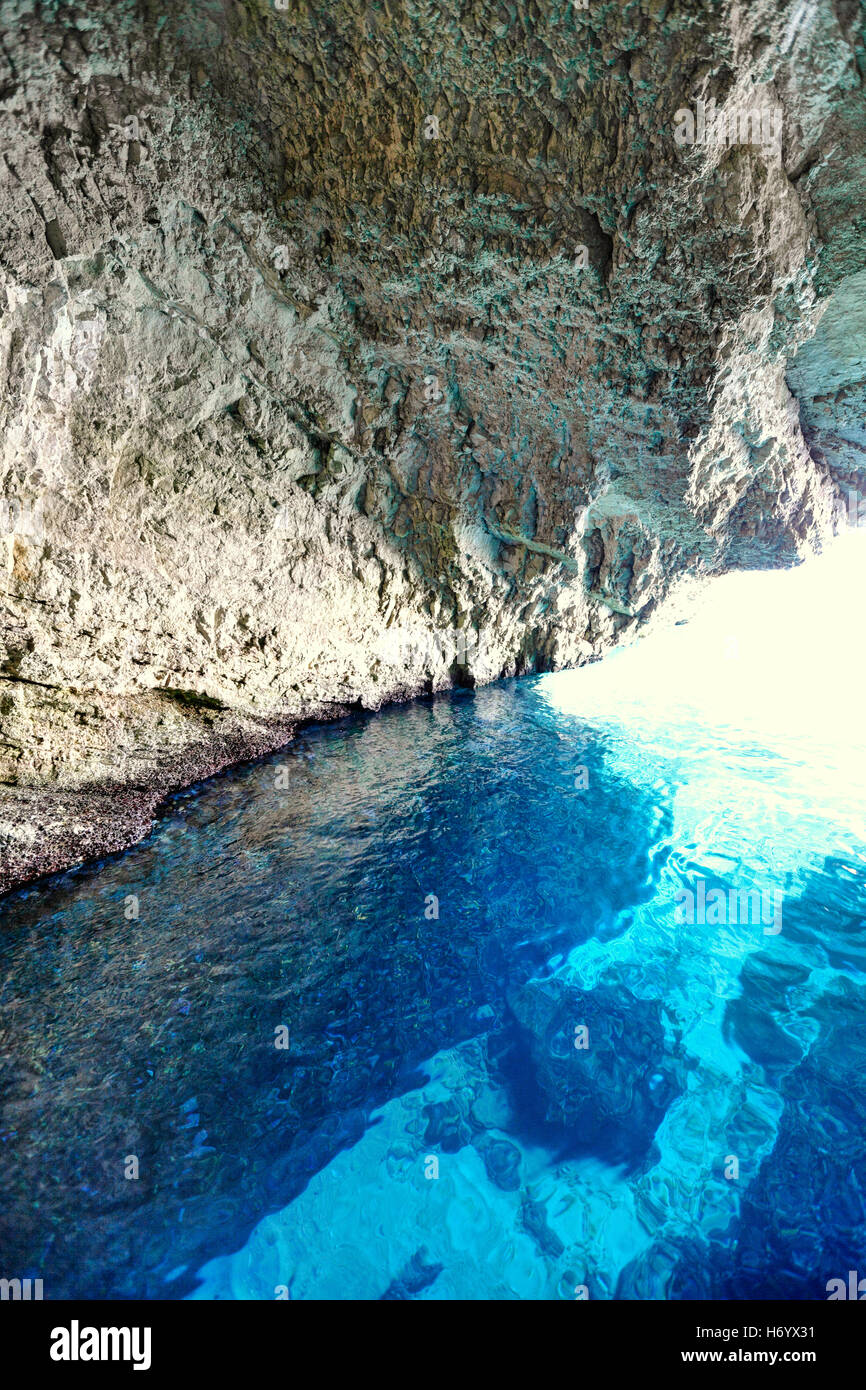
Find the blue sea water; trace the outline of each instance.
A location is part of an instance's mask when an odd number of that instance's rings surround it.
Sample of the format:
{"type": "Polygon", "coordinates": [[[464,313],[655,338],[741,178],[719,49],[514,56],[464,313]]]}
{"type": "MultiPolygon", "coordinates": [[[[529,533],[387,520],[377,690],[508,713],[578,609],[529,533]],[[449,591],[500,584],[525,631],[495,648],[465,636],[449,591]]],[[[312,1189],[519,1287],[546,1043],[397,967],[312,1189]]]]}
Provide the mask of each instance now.
{"type": "Polygon", "coordinates": [[[863,661],[838,555],[791,572],[720,580],[701,616],[582,670],[456,692],[306,730],[286,751],[173,798],[147,841],[121,856],[9,897],[0,909],[0,1274],[43,1278],[46,1298],[539,1299],[826,1298],[826,1282],[866,1268],[866,739],[862,709],[863,661]],[[746,909],[742,889],[781,905],[778,919],[746,909]],[[705,901],[718,889],[726,907],[684,918],[683,903],[705,901]]]}

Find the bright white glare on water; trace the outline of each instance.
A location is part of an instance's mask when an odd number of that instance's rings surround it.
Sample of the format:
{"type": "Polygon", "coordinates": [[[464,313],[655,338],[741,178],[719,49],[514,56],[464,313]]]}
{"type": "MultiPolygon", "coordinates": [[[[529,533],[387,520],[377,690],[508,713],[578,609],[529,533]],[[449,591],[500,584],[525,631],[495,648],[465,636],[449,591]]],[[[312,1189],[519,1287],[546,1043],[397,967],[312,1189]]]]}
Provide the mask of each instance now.
{"type": "Polygon", "coordinates": [[[790,570],[731,573],[709,585],[703,606],[688,623],[654,633],[592,666],[549,677],[546,694],[561,710],[586,716],[660,722],[690,718],[712,725],[734,726],[750,736],[765,735],[774,740],[801,737],[815,744],[854,749],[863,743],[864,644],[860,603],[866,588],[866,529],[846,531],[823,553],[790,570]]]}

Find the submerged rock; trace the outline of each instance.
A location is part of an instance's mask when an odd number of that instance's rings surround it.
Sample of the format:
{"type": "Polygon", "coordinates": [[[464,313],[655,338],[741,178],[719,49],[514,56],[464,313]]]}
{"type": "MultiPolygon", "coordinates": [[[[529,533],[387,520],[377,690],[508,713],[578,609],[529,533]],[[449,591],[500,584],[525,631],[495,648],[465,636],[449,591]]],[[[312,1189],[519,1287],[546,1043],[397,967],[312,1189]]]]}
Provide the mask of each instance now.
{"type": "Polygon", "coordinates": [[[614,1161],[637,1162],[646,1156],[663,1115],[682,1087],[672,1063],[672,1047],[666,1040],[659,1002],[640,1000],[624,987],[601,985],[590,991],[582,991],[558,977],[530,981],[513,999],[513,1009],[522,1029],[522,1044],[529,1053],[522,1065],[523,1093],[532,1103],[527,1118],[541,1123],[564,1149],[598,1154],[614,1161]]]}
{"type": "Polygon", "coordinates": [[[443,1265],[426,1262],[427,1250],[422,1246],[403,1270],[398,1278],[390,1283],[387,1289],[382,1295],[380,1301],[402,1301],[412,1299],[433,1284],[443,1269],[443,1265]]]}

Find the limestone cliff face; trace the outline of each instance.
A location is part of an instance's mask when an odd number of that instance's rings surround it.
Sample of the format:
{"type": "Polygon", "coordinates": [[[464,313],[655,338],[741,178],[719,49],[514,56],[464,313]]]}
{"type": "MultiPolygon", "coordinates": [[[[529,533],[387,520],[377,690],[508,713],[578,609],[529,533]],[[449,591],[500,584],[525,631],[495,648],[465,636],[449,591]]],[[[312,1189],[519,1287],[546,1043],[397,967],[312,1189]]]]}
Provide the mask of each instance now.
{"type": "Polygon", "coordinates": [[[864,7],[849,0],[735,4],[633,0],[539,3],[277,0],[94,0],[71,6],[12,1],[0,4],[2,493],[0,508],[4,578],[0,608],[0,889],[140,837],[165,790],[286,742],[296,721],[465,682],[590,660],[648,620],[678,580],[735,567],[790,564],[837,526],[861,477],[866,399],[864,7]]]}

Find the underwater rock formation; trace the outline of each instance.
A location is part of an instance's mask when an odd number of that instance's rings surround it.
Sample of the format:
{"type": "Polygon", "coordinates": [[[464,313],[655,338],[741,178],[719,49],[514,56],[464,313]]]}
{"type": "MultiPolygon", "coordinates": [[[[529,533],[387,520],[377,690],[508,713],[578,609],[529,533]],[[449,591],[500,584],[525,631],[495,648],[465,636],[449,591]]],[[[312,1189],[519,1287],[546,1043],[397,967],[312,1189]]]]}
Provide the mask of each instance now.
{"type": "Polygon", "coordinates": [[[866,338],[863,308],[864,49],[861,8],[844,0],[807,5],[626,2],[327,4],[314,0],[115,0],[57,7],[7,0],[0,7],[3,453],[0,504],[5,583],[0,604],[0,889],[139,839],[165,791],[285,743],[297,722],[446,687],[591,660],[647,621],[679,582],[736,567],[790,564],[837,526],[861,477],[866,338]]]}
{"type": "Polygon", "coordinates": [[[529,981],[513,1002],[514,1010],[527,1035],[527,1044],[534,1068],[533,1103],[545,1107],[538,1118],[584,1151],[602,1151],[610,1158],[635,1162],[645,1156],[661,1119],[681,1085],[666,1059],[666,1042],[660,1003],[635,999],[627,989],[600,986],[590,992],[581,991],[556,978],[529,981]]]}

